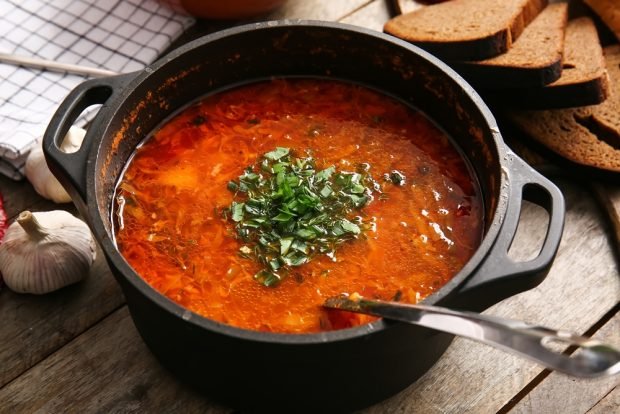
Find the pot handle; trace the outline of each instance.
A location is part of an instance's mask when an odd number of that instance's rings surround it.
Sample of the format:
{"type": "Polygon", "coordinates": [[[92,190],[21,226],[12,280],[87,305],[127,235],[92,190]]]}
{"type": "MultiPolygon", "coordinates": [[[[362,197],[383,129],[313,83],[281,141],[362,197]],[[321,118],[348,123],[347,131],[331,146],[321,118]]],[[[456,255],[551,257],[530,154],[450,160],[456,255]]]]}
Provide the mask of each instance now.
{"type": "Polygon", "coordinates": [[[532,288],[541,283],[551,267],[560,243],[564,226],[565,208],[564,198],[560,190],[553,183],[516,156],[511,154],[513,162],[509,178],[510,182],[510,191],[507,208],[501,230],[486,259],[474,272],[474,275],[465,282],[458,291],[458,306],[465,306],[469,309],[481,311],[510,296],[532,288]],[[533,259],[526,261],[515,261],[508,256],[508,251],[516,233],[522,206],[522,200],[530,201],[544,208],[550,215],[545,239],[538,255],[533,259]]]}
{"type": "Polygon", "coordinates": [[[47,163],[52,173],[59,181],[75,202],[86,203],[86,170],[88,157],[91,147],[102,138],[88,132],[97,130],[97,124],[102,120],[107,109],[106,103],[124,87],[126,83],[135,77],[137,73],[130,73],[117,76],[87,80],[76,87],[67,95],[54,114],[44,134],[42,145],[47,163]],[[81,146],[76,152],[68,153],[61,150],[60,146],[66,134],[77,118],[87,107],[98,104],[103,104],[88,130],[81,146]]]}

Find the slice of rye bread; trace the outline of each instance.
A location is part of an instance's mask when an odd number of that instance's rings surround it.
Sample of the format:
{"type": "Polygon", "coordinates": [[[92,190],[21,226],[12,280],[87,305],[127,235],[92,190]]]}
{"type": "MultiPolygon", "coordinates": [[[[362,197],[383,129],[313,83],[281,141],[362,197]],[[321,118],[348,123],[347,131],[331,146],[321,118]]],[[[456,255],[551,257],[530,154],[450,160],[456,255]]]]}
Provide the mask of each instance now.
{"type": "Polygon", "coordinates": [[[522,88],[506,90],[491,90],[479,89],[480,94],[492,104],[525,109],[542,109],[565,108],[599,104],[605,100],[609,93],[609,82],[602,49],[595,25],[590,17],[582,17],[569,21],[566,30],[562,71],[560,78],[551,84],[537,88],[522,88]]]}
{"type": "Polygon", "coordinates": [[[620,45],[612,45],[604,49],[605,58],[612,85],[609,98],[601,104],[576,108],[539,111],[507,111],[504,116],[515,126],[529,137],[543,146],[566,159],[582,166],[598,168],[602,170],[620,173],[620,45]]]}
{"type": "Polygon", "coordinates": [[[619,41],[620,41],[620,1],[616,0],[583,0],[600,18],[607,27],[609,27],[619,41]]]}
{"type": "Polygon", "coordinates": [[[546,7],[548,0],[453,0],[448,2],[435,4],[396,17],[388,21],[383,28],[385,32],[410,42],[438,56],[448,60],[482,60],[506,52],[528,24],[546,7]]]}
{"type": "Polygon", "coordinates": [[[455,62],[449,64],[475,87],[494,88],[542,87],[560,78],[562,71],[562,58],[568,14],[568,3],[555,3],[548,6],[526,27],[521,35],[506,53],[481,61],[455,62]]]}

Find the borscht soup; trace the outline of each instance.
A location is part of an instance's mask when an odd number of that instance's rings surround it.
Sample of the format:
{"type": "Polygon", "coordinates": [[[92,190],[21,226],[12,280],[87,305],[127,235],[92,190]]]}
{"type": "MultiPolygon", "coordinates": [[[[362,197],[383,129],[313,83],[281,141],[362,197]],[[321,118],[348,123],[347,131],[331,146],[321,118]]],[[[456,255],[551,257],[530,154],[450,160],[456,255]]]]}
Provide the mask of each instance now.
{"type": "Polygon", "coordinates": [[[448,282],[463,267],[479,246],[484,228],[481,191],[469,165],[444,131],[419,111],[390,96],[357,84],[317,78],[285,78],[261,81],[214,93],[184,108],[148,136],[131,157],[117,186],[113,210],[116,246],[130,265],[151,287],[178,304],[207,318],[244,329],[282,333],[309,333],[352,327],[375,320],[369,316],[321,308],[326,298],[346,293],[416,304],[448,282]]]}

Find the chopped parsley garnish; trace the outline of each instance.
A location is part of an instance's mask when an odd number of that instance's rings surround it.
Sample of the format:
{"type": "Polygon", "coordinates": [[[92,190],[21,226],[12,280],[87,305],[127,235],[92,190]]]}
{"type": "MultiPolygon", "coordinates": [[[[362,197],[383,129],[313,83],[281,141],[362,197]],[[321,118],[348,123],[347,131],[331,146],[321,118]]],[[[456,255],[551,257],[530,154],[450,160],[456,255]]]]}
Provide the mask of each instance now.
{"type": "Polygon", "coordinates": [[[336,248],[344,242],[358,238],[365,231],[374,227],[374,223],[367,221],[357,212],[373,200],[373,192],[381,193],[381,185],[371,177],[369,163],[362,164],[353,172],[337,171],[334,165],[320,170],[313,156],[294,157],[289,148],[278,147],[272,151],[265,153],[255,165],[247,167],[238,179],[228,183],[228,189],[235,194],[235,199],[226,211],[227,215],[235,224],[236,236],[244,243],[239,250],[240,256],[260,262],[262,269],[253,277],[265,286],[274,286],[290,273],[292,268],[305,264],[318,255],[325,255],[335,261],[336,248]]]}
{"type": "Polygon", "coordinates": [[[406,178],[404,174],[397,170],[394,170],[388,174],[384,174],[384,179],[391,182],[396,185],[401,186],[405,185],[406,178]]]}

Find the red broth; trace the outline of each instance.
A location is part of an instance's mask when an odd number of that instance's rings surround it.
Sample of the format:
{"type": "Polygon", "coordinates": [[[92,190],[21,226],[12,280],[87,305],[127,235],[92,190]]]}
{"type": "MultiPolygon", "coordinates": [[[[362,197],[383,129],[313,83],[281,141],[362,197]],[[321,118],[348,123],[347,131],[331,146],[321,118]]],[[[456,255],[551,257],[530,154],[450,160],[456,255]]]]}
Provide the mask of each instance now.
{"type": "Polygon", "coordinates": [[[480,243],[483,225],[480,189],[460,153],[454,147],[447,135],[423,114],[390,97],[358,85],[318,79],[281,79],[256,83],[214,94],[188,107],[158,129],[136,151],[119,183],[116,196],[118,223],[115,236],[119,250],[134,269],[152,287],[180,305],[213,320],[247,329],[286,333],[308,333],[354,326],[374,320],[366,316],[322,309],[321,304],[332,295],[357,292],[363,296],[416,303],[443,286],[464,266],[480,243]],[[360,163],[368,163],[375,178],[396,169],[406,177],[405,185],[386,187],[385,193],[355,213],[373,221],[376,227],[339,246],[334,260],[319,254],[276,286],[264,287],[253,278],[262,265],[238,254],[242,242],[235,236],[234,223],[224,213],[235,197],[226,185],[275,147],[287,147],[299,154],[311,153],[320,167],[334,166],[339,170],[354,170],[360,163]]]}

